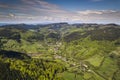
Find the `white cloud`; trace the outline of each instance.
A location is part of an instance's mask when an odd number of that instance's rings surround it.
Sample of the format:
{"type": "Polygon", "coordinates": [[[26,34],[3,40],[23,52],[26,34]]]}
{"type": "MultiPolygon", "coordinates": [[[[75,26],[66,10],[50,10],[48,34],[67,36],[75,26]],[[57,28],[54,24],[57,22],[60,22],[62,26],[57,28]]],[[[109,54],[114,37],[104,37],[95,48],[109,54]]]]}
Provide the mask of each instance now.
{"type": "MultiPolygon", "coordinates": [[[[37,23],[42,22],[81,22],[85,23],[89,22],[87,23],[94,22],[92,23],[99,22],[106,22],[119,23],[120,21],[120,11],[108,10],[87,10],[83,11],[69,12],[65,11],[53,12],[54,10],[52,11],[46,10],[46,14],[40,15],[42,14],[38,15],[40,14],[35,15],[29,14],[20,14],[20,13],[15,15],[13,14],[10,13],[9,16],[13,17],[15,16],[15,18],[11,20],[22,22],[39,22],[37,23]]],[[[9,19],[7,20],[10,20],[9,17],[5,17],[9,19]]],[[[43,8],[43,12],[45,12],[44,10],[43,8]]],[[[1,21],[2,19],[2,18],[0,19],[1,21]]],[[[37,12],[39,12],[38,10],[37,12]]]]}
{"type": "Polygon", "coordinates": [[[87,10],[83,11],[78,11],[77,13],[86,15],[91,14],[102,14],[102,11],[92,10],[87,10]]]}
{"type": "Polygon", "coordinates": [[[110,10],[86,10],[84,11],[77,11],[77,13],[85,15],[94,14],[98,14],[99,15],[112,13],[116,13],[118,11],[110,10]]]}

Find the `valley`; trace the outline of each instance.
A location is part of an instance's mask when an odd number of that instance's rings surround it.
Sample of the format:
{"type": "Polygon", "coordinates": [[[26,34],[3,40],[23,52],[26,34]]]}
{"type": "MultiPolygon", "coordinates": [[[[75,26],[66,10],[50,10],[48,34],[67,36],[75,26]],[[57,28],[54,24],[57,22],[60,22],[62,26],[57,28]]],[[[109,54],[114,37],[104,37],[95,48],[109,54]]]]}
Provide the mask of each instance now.
{"type": "Polygon", "coordinates": [[[40,25],[42,24],[34,25],[20,24],[16,24],[4,25],[0,26],[0,76],[1,76],[0,80],[119,80],[120,78],[119,74],[120,72],[120,25],[114,24],[78,24],[58,23],[50,23],[52,24],[48,24],[40,25]]]}

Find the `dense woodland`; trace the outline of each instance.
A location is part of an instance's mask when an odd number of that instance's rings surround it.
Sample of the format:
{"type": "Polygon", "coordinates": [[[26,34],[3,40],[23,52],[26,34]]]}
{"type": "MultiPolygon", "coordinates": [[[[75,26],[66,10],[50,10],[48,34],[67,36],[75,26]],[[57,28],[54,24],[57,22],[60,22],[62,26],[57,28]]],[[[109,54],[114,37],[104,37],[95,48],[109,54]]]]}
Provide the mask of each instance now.
{"type": "Polygon", "coordinates": [[[0,26],[0,80],[120,80],[120,75],[119,77],[120,71],[120,26],[115,24],[79,24],[57,23],[52,23],[54,24],[38,25],[28,25],[24,24],[8,25],[0,26]]]}

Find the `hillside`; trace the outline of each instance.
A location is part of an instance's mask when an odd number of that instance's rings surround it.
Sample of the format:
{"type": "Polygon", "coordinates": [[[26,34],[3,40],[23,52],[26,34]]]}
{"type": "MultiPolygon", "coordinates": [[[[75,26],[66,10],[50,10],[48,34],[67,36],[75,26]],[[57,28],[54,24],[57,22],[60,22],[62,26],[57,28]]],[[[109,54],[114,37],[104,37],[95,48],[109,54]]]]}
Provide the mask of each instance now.
{"type": "Polygon", "coordinates": [[[90,36],[92,40],[107,40],[112,41],[116,40],[120,38],[120,28],[118,27],[119,28],[113,27],[108,27],[104,28],[95,30],[90,30],[82,32],[78,31],[73,32],[69,34],[64,37],[65,41],[70,41],[78,39],[88,37],[86,36],[90,36]]]}
{"type": "Polygon", "coordinates": [[[120,71],[120,26],[115,24],[79,24],[57,23],[52,23],[54,24],[38,25],[17,24],[15,25],[5,25],[0,27],[0,77],[1,75],[0,80],[118,80],[120,79],[119,75],[120,71]]]}

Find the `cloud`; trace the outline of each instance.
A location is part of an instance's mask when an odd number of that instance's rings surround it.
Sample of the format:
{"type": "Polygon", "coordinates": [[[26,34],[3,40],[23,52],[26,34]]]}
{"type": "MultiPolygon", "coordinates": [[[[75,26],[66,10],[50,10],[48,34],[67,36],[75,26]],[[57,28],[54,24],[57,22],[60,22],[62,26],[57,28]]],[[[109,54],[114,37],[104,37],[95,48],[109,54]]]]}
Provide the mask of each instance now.
{"type": "Polygon", "coordinates": [[[77,11],[77,13],[85,15],[94,14],[98,14],[99,15],[112,13],[116,13],[118,11],[110,10],[86,10],[84,11],[77,11]]]}
{"type": "MultiPolygon", "coordinates": [[[[37,23],[42,22],[49,22],[47,21],[56,22],[115,22],[119,23],[120,21],[120,11],[110,10],[91,10],[75,11],[69,11],[65,10],[54,4],[49,3],[43,0],[19,0],[22,2],[18,5],[19,4],[1,4],[0,2],[0,21],[4,21],[9,22],[7,21],[20,22],[39,22],[37,23]]],[[[93,1],[97,1],[99,0],[95,0],[93,1]]]]}
{"type": "Polygon", "coordinates": [[[83,11],[78,11],[77,13],[86,15],[91,14],[102,14],[102,11],[90,10],[87,10],[83,11]]]}
{"type": "Polygon", "coordinates": [[[110,10],[86,10],[82,11],[76,11],[77,15],[75,18],[73,18],[74,21],[78,21],[87,22],[108,22],[112,23],[110,22],[115,23],[119,23],[120,21],[120,11],[110,10]]]}
{"type": "Polygon", "coordinates": [[[11,13],[7,14],[11,17],[15,17],[15,14],[11,13]]]}
{"type": "Polygon", "coordinates": [[[23,4],[25,4],[29,6],[33,5],[31,6],[34,7],[38,7],[44,9],[58,9],[59,7],[57,5],[46,2],[42,0],[22,0],[23,4]]]}

